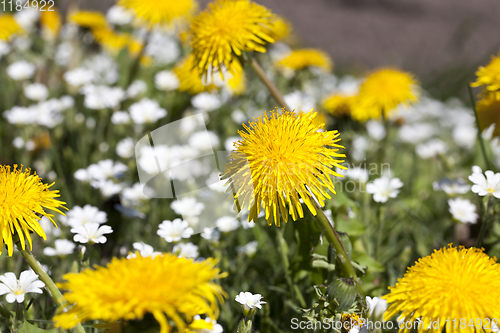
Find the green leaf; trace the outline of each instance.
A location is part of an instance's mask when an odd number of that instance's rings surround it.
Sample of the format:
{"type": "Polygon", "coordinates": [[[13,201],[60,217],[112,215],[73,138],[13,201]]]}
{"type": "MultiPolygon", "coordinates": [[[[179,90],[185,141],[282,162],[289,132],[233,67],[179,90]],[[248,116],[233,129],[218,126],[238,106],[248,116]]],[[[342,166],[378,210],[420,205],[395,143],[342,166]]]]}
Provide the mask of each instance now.
{"type": "Polygon", "coordinates": [[[24,321],[24,322],[22,326],[19,331],[19,333],[57,333],[59,332],[58,329],[54,329],[48,330],[41,329],[34,326],[27,321],[24,321]]]}
{"type": "Polygon", "coordinates": [[[365,230],[364,226],[361,222],[356,219],[345,219],[339,216],[335,222],[335,228],[337,231],[346,233],[350,236],[354,236],[352,237],[358,236],[364,234],[365,230]]]}
{"type": "Polygon", "coordinates": [[[383,265],[379,262],[367,254],[366,253],[358,252],[354,251],[354,261],[355,261],[362,266],[367,266],[370,271],[377,272],[382,272],[385,270],[383,265]]]}

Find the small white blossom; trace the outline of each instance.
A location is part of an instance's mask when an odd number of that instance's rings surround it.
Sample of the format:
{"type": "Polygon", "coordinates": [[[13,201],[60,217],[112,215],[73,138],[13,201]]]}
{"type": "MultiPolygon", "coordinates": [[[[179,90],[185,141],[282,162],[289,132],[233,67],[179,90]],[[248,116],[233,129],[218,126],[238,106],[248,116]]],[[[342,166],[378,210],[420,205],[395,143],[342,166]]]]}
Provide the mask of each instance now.
{"type": "Polygon", "coordinates": [[[387,202],[389,198],[396,198],[399,193],[399,189],[404,185],[399,178],[393,178],[384,176],[374,180],[374,181],[366,185],[366,191],[373,195],[374,201],[383,203],[387,202]]]}
{"type": "Polygon", "coordinates": [[[250,257],[252,257],[256,254],[258,245],[258,243],[257,241],[253,241],[246,244],[247,245],[237,247],[237,251],[241,253],[243,253],[250,257]]]}
{"type": "Polygon", "coordinates": [[[173,242],[177,242],[184,238],[189,238],[194,233],[193,229],[189,226],[188,222],[178,218],[171,221],[165,220],[160,224],[158,229],[157,234],[164,239],[169,243],[173,242]]]}
{"type": "Polygon", "coordinates": [[[125,92],[121,88],[117,87],[110,87],[106,85],[87,85],[81,88],[81,93],[85,95],[84,103],[85,107],[95,110],[99,110],[109,108],[113,109],[118,107],[120,103],[125,97],[125,92]]]}
{"type": "MultiPolygon", "coordinates": [[[[138,251],[140,256],[145,258],[150,257],[154,258],[159,255],[161,255],[161,252],[154,251],[153,247],[143,242],[136,242],[134,243],[133,244],[133,248],[137,251],[138,251]]],[[[135,252],[131,252],[127,257],[127,259],[135,258],[137,257],[137,253],[135,252]]]]}
{"type": "Polygon", "coordinates": [[[447,149],[447,145],[442,141],[438,139],[434,139],[424,143],[418,144],[416,147],[416,151],[419,157],[426,159],[436,157],[445,153],[446,153],[447,149]]]}
{"type": "Polygon", "coordinates": [[[201,233],[201,237],[211,242],[216,242],[220,239],[220,235],[219,231],[215,228],[204,228],[203,232],[201,233]]]}
{"type": "Polygon", "coordinates": [[[77,88],[91,84],[95,78],[95,74],[90,70],[83,68],[77,68],[70,71],[67,71],[64,75],[64,80],[71,86],[75,88],[77,88]]]}
{"type": "Polygon", "coordinates": [[[219,108],[222,104],[220,98],[216,94],[204,92],[196,95],[191,99],[191,104],[197,109],[208,112],[212,111],[219,108]]]}
{"type": "Polygon", "coordinates": [[[95,187],[93,188],[98,188],[103,196],[107,198],[115,195],[119,193],[120,193],[123,188],[122,184],[117,184],[110,180],[106,180],[100,179],[102,180],[95,180],[90,182],[91,186],[95,187]]]}
{"type": "Polygon", "coordinates": [[[484,175],[479,167],[475,166],[473,169],[473,174],[468,177],[470,181],[475,184],[471,188],[472,192],[476,193],[480,196],[493,196],[496,198],[500,198],[500,173],[495,173],[490,170],[484,171],[484,175]]]}
{"type": "Polygon", "coordinates": [[[84,243],[105,243],[108,239],[103,235],[112,233],[113,231],[111,227],[106,225],[102,226],[98,223],[91,222],[86,224],[73,227],[70,231],[75,234],[73,238],[75,242],[84,243]]]}
{"type": "Polygon", "coordinates": [[[366,183],[368,180],[368,176],[369,178],[368,172],[366,168],[358,167],[353,167],[345,171],[345,176],[355,181],[358,181],[362,183],[366,183]]]}
{"type": "Polygon", "coordinates": [[[199,254],[198,250],[198,246],[194,245],[195,244],[188,242],[190,243],[180,243],[174,246],[173,251],[173,253],[176,253],[179,257],[190,258],[197,258],[199,254]]]}
{"type": "Polygon", "coordinates": [[[243,311],[245,315],[246,316],[250,315],[254,312],[256,308],[261,309],[263,304],[266,304],[266,302],[262,301],[263,296],[259,294],[253,294],[249,292],[240,292],[240,294],[235,297],[235,300],[242,305],[243,311]]]}
{"type": "Polygon", "coordinates": [[[132,23],[134,19],[134,11],[130,10],[118,5],[115,5],[110,8],[109,9],[106,14],[106,17],[109,23],[119,25],[124,25],[132,23]]]}
{"type": "Polygon", "coordinates": [[[35,66],[32,64],[25,61],[18,61],[13,63],[7,67],[7,74],[14,80],[18,81],[25,80],[30,78],[34,75],[35,71],[35,66]]]}
{"type": "Polygon", "coordinates": [[[199,150],[200,151],[204,151],[211,150],[215,148],[219,145],[219,137],[214,132],[205,130],[204,131],[194,132],[189,139],[189,145],[199,150]]]}
{"type": "Polygon", "coordinates": [[[111,122],[116,125],[125,124],[126,124],[130,123],[131,119],[131,118],[128,112],[124,111],[116,111],[112,114],[111,118],[111,122]]]}
{"type": "Polygon", "coordinates": [[[468,192],[471,188],[471,186],[465,183],[465,181],[461,178],[457,178],[459,179],[453,180],[446,179],[442,180],[433,182],[433,189],[436,191],[440,191],[440,190],[444,191],[447,195],[452,196],[459,194],[464,194],[468,192]]]}
{"type": "Polygon", "coordinates": [[[94,223],[101,224],[107,222],[107,216],[106,212],[101,211],[96,207],[87,204],[83,207],[75,206],[70,210],[66,214],[66,219],[65,224],[66,224],[72,227],[80,226],[84,225],[88,223],[94,223]]]}
{"type": "Polygon", "coordinates": [[[156,74],[154,79],[155,85],[157,89],[165,91],[169,91],[177,89],[180,85],[180,81],[177,76],[173,71],[169,71],[165,70],[166,71],[161,71],[156,74]]]}
{"type": "Polygon", "coordinates": [[[315,105],[315,101],[313,97],[307,94],[305,94],[299,91],[295,91],[289,94],[288,94],[283,97],[288,106],[293,110],[296,110],[296,112],[301,112],[299,111],[307,112],[311,111],[315,105]]]}
{"type": "Polygon", "coordinates": [[[476,207],[471,201],[466,199],[457,198],[455,199],[449,199],[448,202],[449,206],[449,210],[455,220],[459,221],[463,223],[476,223],[478,218],[478,214],[476,212],[476,207]]]}
{"type": "Polygon", "coordinates": [[[27,270],[20,273],[19,281],[14,273],[10,272],[0,275],[0,295],[6,295],[6,301],[9,303],[15,303],[13,302],[23,303],[25,298],[25,294],[30,293],[43,293],[42,289],[45,285],[43,282],[39,280],[38,275],[31,270],[27,270]]]}
{"type": "Polygon", "coordinates": [[[386,130],[384,126],[380,121],[371,120],[366,122],[366,128],[369,135],[369,136],[375,140],[379,141],[386,137],[386,130]]]}
{"type": "Polygon", "coordinates": [[[108,179],[119,176],[128,170],[127,166],[120,162],[114,162],[110,159],[105,160],[101,160],[95,164],[91,164],[87,169],[90,177],[95,180],[103,180],[108,179]]]}
{"type": "Polygon", "coordinates": [[[65,256],[73,253],[74,247],[75,249],[75,244],[72,242],[68,240],[64,239],[57,239],[54,243],[54,248],[50,247],[47,247],[43,249],[43,253],[48,256],[65,256]]]}
{"type": "Polygon", "coordinates": [[[130,158],[134,156],[135,150],[135,146],[134,142],[132,138],[124,138],[117,143],[116,150],[117,155],[123,158],[130,158]]]}
{"type": "Polygon", "coordinates": [[[167,111],[159,106],[158,102],[147,98],[143,98],[142,100],[131,105],[129,109],[130,114],[132,119],[135,124],[153,123],[166,116],[167,115],[167,111]]]}
{"type": "Polygon", "coordinates": [[[24,89],[24,90],[26,97],[32,100],[37,101],[42,101],[47,99],[49,92],[47,88],[44,84],[38,83],[32,83],[34,84],[27,85],[24,89]]]}
{"type": "Polygon", "coordinates": [[[368,309],[369,313],[368,315],[370,318],[373,314],[376,318],[380,318],[385,312],[387,308],[387,301],[384,299],[378,297],[374,297],[372,298],[368,296],[366,296],[366,302],[368,309]]]}
{"type": "Polygon", "coordinates": [[[194,197],[186,197],[174,201],[171,203],[171,207],[176,214],[184,216],[199,216],[205,207],[204,203],[198,202],[194,197]]]}
{"type": "Polygon", "coordinates": [[[218,229],[222,232],[228,232],[236,230],[240,225],[239,221],[234,217],[228,216],[224,216],[218,219],[217,219],[215,223],[218,229]]]}
{"type": "Polygon", "coordinates": [[[147,90],[147,85],[144,81],[140,80],[136,80],[127,88],[126,92],[126,96],[129,98],[136,98],[144,94],[147,90]]]}

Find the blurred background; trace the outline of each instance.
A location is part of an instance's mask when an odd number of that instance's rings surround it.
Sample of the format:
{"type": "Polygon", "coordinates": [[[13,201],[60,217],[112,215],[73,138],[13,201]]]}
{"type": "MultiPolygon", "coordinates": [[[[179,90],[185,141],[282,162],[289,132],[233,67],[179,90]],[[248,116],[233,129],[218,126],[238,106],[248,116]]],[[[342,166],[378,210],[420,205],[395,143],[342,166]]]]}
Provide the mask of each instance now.
{"type": "MultiPolygon", "coordinates": [[[[366,71],[382,66],[393,66],[415,73],[424,87],[435,98],[446,99],[460,92],[462,96],[466,96],[465,84],[474,79],[474,73],[478,66],[488,63],[491,55],[497,53],[500,43],[500,1],[495,0],[335,0],[257,0],[256,2],[270,8],[290,21],[294,29],[295,42],[298,46],[319,48],[329,53],[335,62],[334,73],[339,74],[351,73],[363,75],[366,71]]],[[[115,0],[79,0],[79,8],[105,11],[114,4],[115,0]]],[[[200,0],[203,9],[209,0],[200,0]]],[[[68,3],[60,2],[63,7],[68,3]]]]}

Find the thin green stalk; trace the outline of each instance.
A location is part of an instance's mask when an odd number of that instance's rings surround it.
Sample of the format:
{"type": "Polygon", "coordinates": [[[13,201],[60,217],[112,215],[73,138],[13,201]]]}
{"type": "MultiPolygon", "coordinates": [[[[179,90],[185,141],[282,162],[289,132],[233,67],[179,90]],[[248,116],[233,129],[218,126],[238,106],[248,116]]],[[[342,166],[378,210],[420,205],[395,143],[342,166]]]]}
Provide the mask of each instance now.
{"type": "Polygon", "coordinates": [[[148,30],[145,37],[144,42],[141,49],[133,63],[128,76],[127,82],[125,87],[127,88],[134,80],[137,74],[139,68],[140,62],[144,54],[151,35],[151,30],[148,30]]]}
{"type": "Polygon", "coordinates": [[[375,258],[379,259],[380,253],[380,249],[382,241],[383,232],[384,224],[384,217],[385,207],[381,205],[379,209],[378,224],[377,238],[375,254],[376,254],[375,258]]]}
{"type": "MultiPolygon", "coordinates": [[[[334,248],[336,253],[337,259],[337,263],[341,265],[341,271],[345,272],[348,276],[352,278],[357,282],[358,282],[355,270],[351,263],[347,254],[337,234],[332,225],[323,211],[319,204],[313,199],[312,201],[314,205],[317,212],[316,219],[324,233],[328,241],[334,248]]],[[[358,288],[359,290],[359,283],[358,288]]]]}
{"type": "Polygon", "coordinates": [[[491,217],[489,213],[490,203],[492,201],[492,197],[488,197],[488,199],[484,205],[483,215],[481,218],[481,225],[478,237],[476,242],[475,247],[480,247],[482,246],[487,227],[491,219],[491,217]]]}
{"type": "Polygon", "coordinates": [[[275,100],[276,100],[280,107],[284,108],[287,110],[291,111],[291,110],[285,101],[281,93],[274,84],[267,76],[265,72],[255,58],[256,57],[251,57],[250,65],[257,75],[267,88],[275,100]]]}
{"type": "MultiPolygon", "coordinates": [[[[56,303],[60,308],[68,304],[64,298],[60,291],[50,277],[44,270],[41,265],[28,248],[24,249],[19,245],[19,242],[16,242],[16,246],[24,258],[28,263],[35,273],[39,276],[40,280],[44,283],[51,296],[56,303]]],[[[77,333],[86,333],[80,323],[74,328],[77,333]]]]}
{"type": "Polygon", "coordinates": [[[475,101],[470,84],[467,84],[468,91],[469,97],[473,111],[475,116],[476,124],[478,132],[478,139],[486,166],[488,170],[492,170],[490,162],[487,156],[486,150],[483,138],[482,137],[480,128],[478,115],[477,113],[475,101]]]}

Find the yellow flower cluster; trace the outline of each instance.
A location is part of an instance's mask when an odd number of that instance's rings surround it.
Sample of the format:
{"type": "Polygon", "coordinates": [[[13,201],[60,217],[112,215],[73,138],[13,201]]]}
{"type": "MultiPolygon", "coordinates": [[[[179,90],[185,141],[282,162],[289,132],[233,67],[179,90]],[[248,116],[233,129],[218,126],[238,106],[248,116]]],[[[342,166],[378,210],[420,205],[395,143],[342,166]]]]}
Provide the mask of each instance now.
{"type": "Polygon", "coordinates": [[[314,49],[300,49],[293,51],[287,56],[277,62],[278,67],[287,70],[291,70],[296,71],[305,68],[314,66],[322,69],[329,72],[332,68],[332,62],[329,56],[324,52],[320,50],[314,49]]]}

